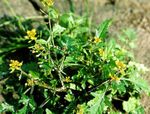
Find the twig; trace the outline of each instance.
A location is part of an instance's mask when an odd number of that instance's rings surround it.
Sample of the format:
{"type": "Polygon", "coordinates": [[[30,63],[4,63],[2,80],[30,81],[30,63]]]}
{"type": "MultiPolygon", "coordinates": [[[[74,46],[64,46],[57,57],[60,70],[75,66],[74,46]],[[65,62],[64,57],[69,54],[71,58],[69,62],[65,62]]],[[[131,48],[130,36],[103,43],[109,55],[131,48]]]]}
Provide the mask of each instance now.
{"type": "Polygon", "coordinates": [[[107,83],[108,82],[110,82],[110,80],[108,80],[95,87],[88,91],[88,93],[89,93],[95,90],[101,86],[107,83]]]}

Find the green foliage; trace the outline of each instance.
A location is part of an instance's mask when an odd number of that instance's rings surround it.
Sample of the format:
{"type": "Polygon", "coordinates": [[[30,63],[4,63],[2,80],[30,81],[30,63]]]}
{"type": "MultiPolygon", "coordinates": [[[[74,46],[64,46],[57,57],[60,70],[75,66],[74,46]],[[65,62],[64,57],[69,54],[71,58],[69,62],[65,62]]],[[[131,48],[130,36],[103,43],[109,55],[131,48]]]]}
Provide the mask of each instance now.
{"type": "MultiPolygon", "coordinates": [[[[15,39],[13,43],[8,43],[9,45],[0,49],[0,54],[4,54],[0,58],[0,62],[3,67],[0,66],[0,73],[2,74],[0,84],[2,84],[2,93],[6,101],[0,104],[0,112],[11,112],[17,114],[36,113],[40,114],[44,113],[49,114],[102,114],[108,113],[112,114],[127,113],[144,113],[139,101],[141,93],[144,91],[149,94],[150,90],[148,85],[145,80],[142,79],[142,75],[147,69],[142,65],[134,62],[134,60],[127,48],[124,48],[118,44],[114,39],[108,39],[108,29],[112,22],[112,20],[107,20],[103,22],[97,27],[96,31],[92,29],[89,20],[86,16],[81,17],[71,13],[59,14],[57,10],[50,6],[48,9],[48,26],[42,23],[38,23],[36,30],[32,27],[32,20],[30,24],[24,24],[27,20],[22,21],[21,32],[18,37],[14,35],[15,39]],[[15,69],[15,72],[10,73],[9,67],[15,69]],[[11,59],[18,61],[10,62],[11,59]],[[118,107],[118,102],[120,106],[118,107]]],[[[135,35],[132,30],[126,30],[119,36],[123,42],[129,43],[129,38],[132,39],[135,35]]],[[[18,26],[11,23],[14,27],[18,26]]],[[[19,27],[17,31],[20,31],[19,27]]]]}
{"type": "Polygon", "coordinates": [[[138,104],[138,102],[135,98],[131,98],[127,101],[124,101],[123,103],[123,107],[125,111],[129,113],[130,112],[135,110],[138,104]]]}
{"type": "Polygon", "coordinates": [[[91,93],[95,98],[91,100],[87,103],[90,108],[89,109],[89,114],[102,114],[104,111],[104,109],[106,105],[105,106],[104,101],[105,93],[101,92],[102,91],[97,91],[97,94],[96,92],[92,93],[91,93]]]}

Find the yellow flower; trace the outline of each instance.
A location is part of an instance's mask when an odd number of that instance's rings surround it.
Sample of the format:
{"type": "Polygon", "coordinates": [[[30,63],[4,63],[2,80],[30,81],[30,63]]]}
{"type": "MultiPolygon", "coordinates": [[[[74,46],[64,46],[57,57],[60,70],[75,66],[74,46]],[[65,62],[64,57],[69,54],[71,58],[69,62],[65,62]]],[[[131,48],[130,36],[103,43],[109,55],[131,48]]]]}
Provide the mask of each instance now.
{"type": "Polygon", "coordinates": [[[94,43],[98,43],[102,42],[101,38],[95,37],[94,38],[94,43]]]}
{"type": "Polygon", "coordinates": [[[102,56],[104,55],[104,50],[103,49],[99,49],[99,55],[102,56]]]}
{"type": "Polygon", "coordinates": [[[118,60],[116,61],[115,62],[115,63],[120,70],[127,68],[126,67],[126,65],[122,62],[118,60]]]}
{"type": "Polygon", "coordinates": [[[37,39],[36,36],[36,30],[34,29],[30,30],[28,30],[27,33],[27,37],[25,38],[32,40],[36,40],[37,39]]]}
{"type": "Polygon", "coordinates": [[[64,80],[64,82],[68,82],[66,83],[71,82],[71,80],[69,76],[67,76],[64,80]]]}
{"type": "Polygon", "coordinates": [[[120,73],[123,75],[125,75],[125,72],[123,68],[121,71],[120,69],[120,73]]]}
{"type": "Polygon", "coordinates": [[[77,110],[76,114],[84,114],[84,110],[83,106],[78,104],[77,106],[77,110]]]}
{"type": "Polygon", "coordinates": [[[54,4],[54,0],[42,0],[43,5],[46,6],[52,6],[54,4]]]}
{"type": "Polygon", "coordinates": [[[120,78],[115,75],[109,74],[110,77],[112,81],[120,81],[120,78]]]}
{"type": "Polygon", "coordinates": [[[16,60],[10,60],[10,64],[9,64],[11,72],[11,73],[15,71],[15,70],[19,70],[21,68],[22,64],[23,63],[16,60]]]}
{"type": "Polygon", "coordinates": [[[31,86],[35,85],[35,83],[33,79],[27,79],[26,87],[27,86],[31,86]]]}
{"type": "Polygon", "coordinates": [[[36,43],[33,47],[32,53],[36,53],[40,51],[43,51],[44,49],[44,47],[39,44],[36,43]]]}

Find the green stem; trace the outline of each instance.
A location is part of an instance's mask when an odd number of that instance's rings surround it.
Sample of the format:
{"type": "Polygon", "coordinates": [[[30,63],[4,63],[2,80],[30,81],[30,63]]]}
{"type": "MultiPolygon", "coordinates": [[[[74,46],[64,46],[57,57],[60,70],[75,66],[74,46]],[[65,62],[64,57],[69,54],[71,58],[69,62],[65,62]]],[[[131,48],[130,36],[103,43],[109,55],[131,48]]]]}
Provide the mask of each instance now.
{"type": "Polygon", "coordinates": [[[74,4],[72,0],[68,0],[68,1],[70,8],[70,10],[73,14],[75,11],[75,9],[74,4]]]}
{"type": "Polygon", "coordinates": [[[95,90],[105,84],[111,81],[109,80],[106,81],[98,85],[94,88],[93,88],[89,91],[87,92],[91,92],[95,90]]]}
{"type": "MultiPolygon", "coordinates": [[[[66,90],[66,88],[65,88],[63,83],[63,87],[57,88],[55,88],[55,89],[51,87],[48,85],[43,84],[43,83],[38,81],[36,84],[37,85],[44,88],[48,89],[54,92],[61,92],[66,90]]],[[[21,69],[20,68],[21,73],[30,79],[32,79],[32,77],[21,69]]],[[[62,78],[61,79],[62,81],[62,78]]]]}

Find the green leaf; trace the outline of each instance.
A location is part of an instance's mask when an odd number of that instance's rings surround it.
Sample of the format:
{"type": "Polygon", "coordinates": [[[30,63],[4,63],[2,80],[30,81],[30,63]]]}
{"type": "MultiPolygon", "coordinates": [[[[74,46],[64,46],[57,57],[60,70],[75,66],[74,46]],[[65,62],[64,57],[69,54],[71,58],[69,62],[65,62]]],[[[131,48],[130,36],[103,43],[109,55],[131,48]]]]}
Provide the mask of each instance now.
{"type": "Polygon", "coordinates": [[[150,87],[146,80],[142,79],[138,74],[136,76],[136,73],[134,74],[128,79],[125,79],[133,83],[135,87],[135,89],[139,90],[139,89],[144,91],[148,94],[150,94],[150,87]]]}
{"type": "Polygon", "coordinates": [[[88,79],[87,82],[92,85],[94,85],[94,83],[93,79],[88,79]]]}
{"type": "Polygon", "coordinates": [[[36,107],[36,104],[33,98],[29,98],[28,96],[24,95],[23,94],[20,101],[19,99],[19,103],[21,103],[30,107],[32,112],[33,111],[34,111],[36,107]]]}
{"type": "Polygon", "coordinates": [[[21,100],[20,98],[19,103],[21,103],[25,105],[28,105],[29,101],[29,100],[28,96],[24,95],[22,95],[21,100]]]}
{"type": "Polygon", "coordinates": [[[39,44],[47,44],[47,41],[43,39],[39,39],[35,41],[39,44]]]}
{"type": "Polygon", "coordinates": [[[95,98],[91,100],[87,103],[90,108],[89,109],[89,114],[102,114],[104,110],[105,105],[104,100],[104,96],[105,92],[101,91],[97,91],[99,92],[91,93],[95,98]]]}
{"type": "Polygon", "coordinates": [[[33,79],[40,79],[39,76],[40,78],[40,74],[37,72],[31,70],[30,69],[29,74],[33,79]]]}
{"type": "Polygon", "coordinates": [[[70,83],[70,89],[76,90],[76,85],[74,83],[70,83]]]}
{"type": "Polygon", "coordinates": [[[49,8],[48,11],[49,18],[54,19],[52,20],[56,20],[57,19],[59,15],[57,11],[53,8],[49,8]]]}
{"type": "Polygon", "coordinates": [[[69,14],[63,14],[60,18],[60,23],[59,24],[64,27],[67,28],[72,28],[75,23],[73,17],[71,13],[69,14]]]}
{"type": "Polygon", "coordinates": [[[45,111],[46,111],[46,114],[53,114],[47,107],[45,111]]]}
{"type": "Polygon", "coordinates": [[[123,104],[123,109],[127,112],[129,113],[130,112],[134,111],[139,103],[137,99],[133,98],[129,98],[129,100],[128,101],[124,101],[123,104]]]}
{"type": "Polygon", "coordinates": [[[99,36],[97,37],[104,38],[106,37],[106,35],[108,28],[110,25],[112,21],[111,19],[107,20],[104,20],[106,21],[102,22],[98,28],[98,34],[99,36]]]}
{"type": "Polygon", "coordinates": [[[30,107],[32,112],[36,109],[36,104],[33,97],[31,99],[30,97],[29,106],[30,107]]]}
{"type": "Polygon", "coordinates": [[[38,66],[37,63],[33,62],[31,62],[24,64],[22,67],[23,71],[28,72],[30,71],[28,70],[37,71],[38,70],[38,66]]]}
{"type": "Polygon", "coordinates": [[[67,29],[57,24],[55,24],[53,28],[53,34],[56,35],[61,33],[65,30],[67,29]]]}
{"type": "Polygon", "coordinates": [[[145,112],[143,107],[141,106],[140,106],[135,109],[136,110],[132,112],[135,112],[137,114],[144,114],[145,112]]]}
{"type": "Polygon", "coordinates": [[[126,88],[124,83],[122,82],[112,82],[112,86],[111,84],[113,90],[116,91],[117,91],[121,94],[125,93],[126,92],[126,88]]]}
{"type": "Polygon", "coordinates": [[[72,56],[68,56],[68,58],[67,56],[64,62],[64,66],[71,66],[78,65],[77,62],[79,61],[75,60],[76,59],[72,56]]]}
{"type": "Polygon", "coordinates": [[[28,110],[27,111],[28,108],[27,107],[29,106],[25,105],[24,107],[17,111],[19,112],[16,114],[26,114],[28,110]]]}
{"type": "Polygon", "coordinates": [[[14,107],[11,105],[5,102],[6,103],[1,103],[0,106],[0,112],[9,111],[14,112],[14,107]]]}
{"type": "Polygon", "coordinates": [[[69,93],[65,95],[65,99],[69,102],[73,101],[74,99],[74,97],[72,93],[69,93]]]}

